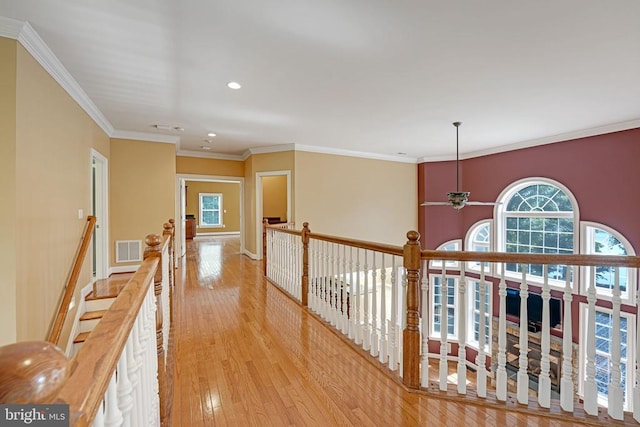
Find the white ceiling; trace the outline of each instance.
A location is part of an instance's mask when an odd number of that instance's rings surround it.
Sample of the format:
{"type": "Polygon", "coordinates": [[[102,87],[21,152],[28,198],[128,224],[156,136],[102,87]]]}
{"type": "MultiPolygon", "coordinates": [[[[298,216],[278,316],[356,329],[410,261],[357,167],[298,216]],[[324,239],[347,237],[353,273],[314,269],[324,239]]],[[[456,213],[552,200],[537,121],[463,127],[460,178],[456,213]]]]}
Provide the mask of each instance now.
{"type": "Polygon", "coordinates": [[[1,0],[0,16],[28,21],[116,130],[180,136],[179,150],[200,153],[207,132],[216,132],[211,152],[241,156],[247,149],[295,143],[323,150],[347,150],[393,156],[402,151],[410,158],[451,158],[455,153],[455,130],[451,122],[460,120],[460,151],[469,155],[566,139],[570,137],[640,126],[640,0],[542,0],[525,2],[509,0],[386,0],[134,0],[1,0]],[[184,127],[184,132],[158,132],[150,126],[155,123],[184,127]],[[239,81],[244,87],[235,91],[226,87],[228,81],[239,81]]]}

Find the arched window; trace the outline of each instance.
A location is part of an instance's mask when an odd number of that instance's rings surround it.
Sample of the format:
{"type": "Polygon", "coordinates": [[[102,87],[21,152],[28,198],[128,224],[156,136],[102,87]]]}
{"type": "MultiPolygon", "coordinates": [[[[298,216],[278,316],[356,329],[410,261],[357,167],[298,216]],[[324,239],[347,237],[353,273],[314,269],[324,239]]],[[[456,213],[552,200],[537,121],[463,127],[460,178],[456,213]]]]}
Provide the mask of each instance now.
{"type": "MultiPolygon", "coordinates": [[[[619,232],[605,225],[591,222],[581,222],[581,239],[582,245],[581,252],[585,254],[604,255],[635,255],[635,251],[629,241],[619,232]]],[[[583,269],[581,276],[581,293],[586,294],[591,282],[595,277],[595,287],[598,297],[611,298],[616,276],[616,268],[609,266],[599,266],[594,269],[583,269]]],[[[634,305],[635,297],[636,269],[620,268],[619,274],[619,285],[623,302],[634,305]]]]}
{"type": "MultiPolygon", "coordinates": [[[[506,252],[519,253],[570,254],[576,252],[576,227],[578,215],[575,199],[567,189],[557,182],[543,178],[530,178],[515,183],[504,191],[498,200],[502,203],[497,207],[498,235],[497,250],[506,252]]],[[[542,279],[542,265],[525,265],[510,263],[506,265],[506,275],[519,276],[524,266],[531,280],[542,279]]],[[[564,266],[549,266],[549,277],[563,284],[569,272],[564,266]]]]}
{"type": "MultiPolygon", "coordinates": [[[[477,252],[488,252],[492,250],[491,241],[491,220],[482,220],[472,226],[467,233],[465,240],[465,250],[477,252]]],[[[480,271],[481,262],[468,262],[466,268],[470,271],[480,271]]],[[[485,262],[485,273],[490,274],[489,267],[490,269],[490,264],[485,262]]]]}

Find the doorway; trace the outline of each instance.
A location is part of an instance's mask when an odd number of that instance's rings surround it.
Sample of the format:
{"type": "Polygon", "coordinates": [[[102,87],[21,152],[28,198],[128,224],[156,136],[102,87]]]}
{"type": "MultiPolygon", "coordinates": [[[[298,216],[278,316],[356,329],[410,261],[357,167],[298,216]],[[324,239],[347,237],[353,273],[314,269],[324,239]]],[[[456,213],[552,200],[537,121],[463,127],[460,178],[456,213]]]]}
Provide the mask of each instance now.
{"type": "Polygon", "coordinates": [[[186,254],[186,234],[185,226],[187,211],[187,204],[188,190],[185,185],[189,181],[194,181],[204,183],[224,183],[239,184],[239,189],[240,219],[239,223],[240,229],[240,251],[244,254],[244,178],[238,177],[211,176],[207,175],[177,174],[176,189],[176,251],[179,256],[178,263],[182,266],[183,258],[186,254]]]}
{"type": "Polygon", "coordinates": [[[103,279],[109,277],[109,256],[108,233],[108,159],[93,149],[91,151],[91,215],[97,217],[92,240],[92,272],[93,280],[103,279]]]}
{"type": "Polygon", "coordinates": [[[256,253],[257,259],[263,259],[263,244],[262,240],[263,218],[269,217],[276,222],[291,222],[293,218],[291,212],[291,170],[260,172],[256,173],[256,253]]]}

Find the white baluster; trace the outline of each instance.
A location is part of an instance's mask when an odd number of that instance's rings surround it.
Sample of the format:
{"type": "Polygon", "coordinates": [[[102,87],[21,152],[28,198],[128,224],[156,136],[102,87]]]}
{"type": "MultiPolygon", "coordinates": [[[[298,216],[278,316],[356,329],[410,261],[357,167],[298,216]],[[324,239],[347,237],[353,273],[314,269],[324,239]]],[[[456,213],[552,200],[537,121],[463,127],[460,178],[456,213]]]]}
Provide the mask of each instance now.
{"type": "Polygon", "coordinates": [[[127,360],[126,351],[123,351],[117,363],[117,396],[118,406],[122,414],[123,420],[122,427],[128,427],[132,425],[132,411],[134,402],[133,397],[133,387],[128,377],[127,360]]]}
{"type": "Polygon", "coordinates": [[[538,401],[541,407],[546,408],[550,407],[551,390],[550,367],[549,355],[550,347],[550,330],[549,309],[550,291],[548,281],[548,265],[543,265],[543,274],[542,301],[543,305],[542,310],[542,326],[541,349],[541,370],[538,378],[538,401]]]}
{"type": "Polygon", "coordinates": [[[611,371],[610,382],[608,390],[608,413],[613,419],[620,420],[624,419],[623,406],[623,392],[621,384],[621,371],[620,367],[621,355],[621,326],[620,315],[621,301],[620,278],[620,268],[615,266],[614,283],[612,294],[613,310],[612,319],[611,354],[611,371]]]}
{"type": "Polygon", "coordinates": [[[133,399],[132,425],[141,425],[142,420],[141,416],[142,398],[141,390],[142,386],[140,374],[140,366],[136,360],[136,354],[138,342],[138,327],[140,315],[140,312],[139,312],[130,334],[129,338],[125,347],[125,351],[127,358],[127,363],[128,375],[133,391],[132,395],[133,399]]]}
{"type": "Polygon", "coordinates": [[[363,341],[363,337],[361,315],[361,299],[362,291],[361,280],[360,257],[360,249],[356,249],[356,287],[355,310],[355,325],[356,323],[355,340],[356,344],[360,345],[363,341]]]}
{"type": "Polygon", "coordinates": [[[391,320],[390,318],[388,327],[389,333],[389,369],[395,371],[398,367],[398,336],[397,332],[398,318],[398,287],[396,258],[394,255],[391,259],[391,320]]]}
{"type": "Polygon", "coordinates": [[[364,310],[363,315],[364,319],[363,324],[363,350],[370,350],[371,346],[371,333],[369,325],[369,282],[369,274],[370,274],[368,266],[368,251],[364,250],[364,310]]]}
{"type": "Polygon", "coordinates": [[[567,270],[563,297],[564,305],[562,328],[563,332],[562,379],[561,377],[560,399],[561,408],[565,411],[569,412],[573,412],[574,408],[574,386],[572,378],[572,361],[573,357],[572,334],[572,302],[571,273],[567,265],[567,270]]]}
{"type": "Polygon", "coordinates": [[[330,250],[331,256],[331,275],[330,273],[331,281],[331,290],[330,294],[331,298],[331,311],[330,322],[333,326],[338,328],[339,319],[338,296],[339,285],[338,270],[339,261],[338,261],[336,252],[337,244],[333,243],[330,250]]]}
{"type": "Polygon", "coordinates": [[[527,309],[528,287],[526,278],[527,266],[523,264],[521,265],[522,273],[522,281],[520,287],[520,299],[521,297],[520,312],[519,363],[519,368],[517,376],[517,399],[520,404],[528,405],[529,378],[527,373],[528,367],[528,316],[527,309]]]}
{"type": "Polygon", "coordinates": [[[358,298],[357,291],[354,291],[355,283],[355,276],[353,260],[353,246],[349,246],[349,302],[349,332],[348,337],[355,341],[356,333],[355,307],[356,301],[358,298]]]}
{"type": "Polygon", "coordinates": [[[346,262],[347,264],[346,246],[342,244],[342,251],[343,255],[342,257],[341,286],[341,312],[342,314],[341,319],[342,333],[346,335],[349,331],[349,323],[347,301],[348,295],[347,288],[349,285],[347,277],[346,262]]]}
{"type": "Polygon", "coordinates": [[[388,344],[386,324],[387,324],[386,295],[386,271],[385,256],[384,252],[381,256],[382,265],[381,266],[381,290],[380,297],[381,301],[380,316],[380,340],[379,359],[381,363],[386,363],[388,352],[388,344]]]}
{"type": "MultiPolygon", "coordinates": [[[[428,355],[429,317],[428,288],[429,290],[428,271],[428,260],[422,260],[422,277],[421,286],[422,296],[421,313],[422,338],[421,347],[421,387],[429,387],[429,360],[428,355]]],[[[396,306],[397,302],[392,302],[394,308],[396,306]]]]}
{"type": "Polygon", "coordinates": [[[439,372],[440,376],[439,381],[439,387],[441,391],[447,391],[448,364],[448,286],[446,272],[446,262],[442,259],[442,269],[440,286],[441,292],[441,309],[440,324],[441,340],[440,351],[439,372]]]}
{"type": "Polygon", "coordinates": [[[506,265],[502,263],[501,279],[499,285],[499,309],[498,332],[498,366],[496,376],[496,398],[500,401],[506,401],[507,395],[507,384],[506,361],[506,302],[507,288],[505,278],[505,273],[506,265]]]}
{"type": "Polygon", "coordinates": [[[479,397],[486,398],[487,392],[487,380],[486,357],[486,347],[485,332],[486,332],[487,314],[485,308],[485,303],[487,299],[487,286],[485,278],[485,271],[486,265],[483,261],[481,264],[481,273],[479,287],[479,340],[479,349],[476,361],[477,367],[477,392],[479,397]]]}
{"type": "Polygon", "coordinates": [[[116,373],[114,372],[110,381],[105,397],[105,417],[104,424],[108,427],[112,427],[121,426],[123,422],[123,417],[121,411],[118,406],[117,388],[116,377],[116,373]]]}
{"type": "Polygon", "coordinates": [[[372,252],[373,261],[372,264],[372,316],[371,347],[371,355],[375,357],[378,355],[379,348],[378,335],[378,313],[377,294],[378,278],[376,260],[376,252],[372,252]]]}
{"type": "Polygon", "coordinates": [[[588,309],[587,318],[587,327],[586,332],[587,336],[586,351],[587,355],[586,372],[586,376],[584,384],[584,402],[583,406],[586,413],[594,416],[598,414],[597,396],[598,392],[595,380],[595,327],[596,323],[595,316],[596,288],[595,290],[595,267],[591,267],[591,277],[589,282],[589,286],[587,294],[588,309]]]}
{"type": "MultiPolygon", "coordinates": [[[[458,319],[458,334],[459,340],[457,370],[457,390],[459,394],[466,394],[466,343],[467,303],[465,271],[465,263],[460,262],[460,274],[458,288],[458,310],[456,311],[458,319]]],[[[478,387],[478,395],[480,395],[480,391],[478,387]]],[[[478,370],[478,377],[480,375],[478,370]]]]}

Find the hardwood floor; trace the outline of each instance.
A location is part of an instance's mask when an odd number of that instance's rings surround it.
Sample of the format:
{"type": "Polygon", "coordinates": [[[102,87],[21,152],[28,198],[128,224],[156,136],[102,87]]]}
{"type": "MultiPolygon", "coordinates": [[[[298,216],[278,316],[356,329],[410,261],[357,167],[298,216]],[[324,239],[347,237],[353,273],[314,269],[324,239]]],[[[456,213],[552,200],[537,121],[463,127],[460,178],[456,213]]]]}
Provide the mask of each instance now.
{"type": "Polygon", "coordinates": [[[172,345],[176,361],[173,374],[172,426],[414,426],[567,426],[576,424],[502,410],[464,404],[408,392],[347,345],[316,318],[264,280],[259,263],[241,254],[237,236],[188,241],[186,268],[178,269],[174,298],[174,332],[172,345]]]}

